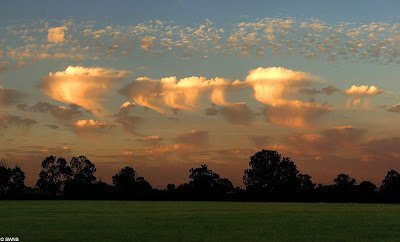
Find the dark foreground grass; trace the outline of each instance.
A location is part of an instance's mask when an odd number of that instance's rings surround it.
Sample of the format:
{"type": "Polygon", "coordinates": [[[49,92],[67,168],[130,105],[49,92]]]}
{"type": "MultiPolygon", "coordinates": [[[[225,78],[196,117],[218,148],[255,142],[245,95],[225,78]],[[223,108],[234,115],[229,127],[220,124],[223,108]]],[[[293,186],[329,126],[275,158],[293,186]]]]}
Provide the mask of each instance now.
{"type": "Polygon", "coordinates": [[[0,201],[0,237],[5,236],[19,237],[21,241],[400,241],[400,205],[365,204],[283,203],[247,203],[225,202],[153,202],[119,201],[0,201]]]}

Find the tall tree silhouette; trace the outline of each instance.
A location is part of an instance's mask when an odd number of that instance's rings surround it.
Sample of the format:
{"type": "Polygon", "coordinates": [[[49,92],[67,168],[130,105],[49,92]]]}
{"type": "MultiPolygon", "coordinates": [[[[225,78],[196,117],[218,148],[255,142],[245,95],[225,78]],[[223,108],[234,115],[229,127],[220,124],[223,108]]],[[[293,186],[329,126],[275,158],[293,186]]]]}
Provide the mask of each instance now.
{"type": "Polygon", "coordinates": [[[95,171],[96,173],[96,168],[94,164],[85,156],[80,156],[78,157],[72,157],[71,162],[70,160],[71,176],[71,180],[76,184],[85,185],[92,184],[96,181],[96,177],[94,175],[95,171]]]}
{"type": "Polygon", "coordinates": [[[384,179],[380,188],[380,191],[388,193],[393,193],[400,194],[400,175],[397,171],[392,169],[393,170],[388,171],[384,179]]]}
{"type": "Polygon", "coordinates": [[[278,152],[271,150],[262,150],[251,156],[249,164],[250,168],[245,170],[243,180],[247,190],[247,191],[275,194],[295,194],[299,187],[298,171],[293,161],[288,157],[283,157],[278,152]]]}
{"type": "Polygon", "coordinates": [[[94,187],[96,180],[94,173],[96,172],[96,168],[94,164],[85,156],[81,156],[77,157],[72,157],[69,166],[71,171],[70,175],[70,179],[68,179],[64,188],[64,195],[68,198],[90,198],[95,196],[94,191],[94,187]]]}
{"type": "Polygon", "coordinates": [[[112,180],[113,184],[116,188],[118,190],[126,192],[131,192],[133,191],[136,179],[136,174],[135,170],[131,167],[125,166],[127,167],[122,168],[119,172],[112,177],[112,180]]]}
{"type": "Polygon", "coordinates": [[[11,177],[11,173],[10,169],[6,163],[2,160],[0,160],[0,196],[3,196],[7,194],[9,190],[9,184],[11,177]]]}
{"type": "Polygon", "coordinates": [[[24,191],[25,187],[24,180],[25,182],[25,174],[22,169],[18,166],[17,166],[12,169],[11,170],[11,174],[9,184],[9,189],[11,193],[20,193],[24,191]]]}
{"type": "Polygon", "coordinates": [[[66,182],[69,178],[71,174],[71,170],[67,163],[65,159],[61,157],[58,158],[54,156],[48,156],[43,160],[41,165],[42,169],[39,174],[39,178],[35,186],[40,190],[48,193],[52,195],[56,195],[57,193],[61,192],[66,182]]]}

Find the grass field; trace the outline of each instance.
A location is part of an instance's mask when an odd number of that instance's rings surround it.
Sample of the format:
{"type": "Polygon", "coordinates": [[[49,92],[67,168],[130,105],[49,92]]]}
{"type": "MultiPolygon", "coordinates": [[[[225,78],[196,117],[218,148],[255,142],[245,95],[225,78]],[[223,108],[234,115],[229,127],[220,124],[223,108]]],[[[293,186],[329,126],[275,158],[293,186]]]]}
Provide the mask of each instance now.
{"type": "Polygon", "coordinates": [[[290,203],[247,203],[225,202],[158,202],[114,201],[0,201],[0,236],[19,237],[20,241],[400,241],[400,205],[360,204],[330,204],[316,203],[312,204],[290,203]]]}

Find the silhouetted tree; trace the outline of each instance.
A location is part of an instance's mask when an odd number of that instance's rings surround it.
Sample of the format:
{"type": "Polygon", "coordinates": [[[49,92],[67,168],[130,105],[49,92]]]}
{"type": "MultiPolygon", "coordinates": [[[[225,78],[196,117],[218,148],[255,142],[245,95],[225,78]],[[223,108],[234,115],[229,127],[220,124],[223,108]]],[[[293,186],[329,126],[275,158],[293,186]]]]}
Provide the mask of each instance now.
{"type": "Polygon", "coordinates": [[[175,184],[167,184],[166,190],[169,192],[173,192],[177,189],[176,188],[175,184]]]}
{"type": "Polygon", "coordinates": [[[48,156],[43,160],[41,165],[42,169],[39,175],[39,179],[36,184],[36,187],[40,190],[44,192],[50,193],[51,195],[55,195],[60,192],[61,192],[66,182],[69,178],[71,174],[71,170],[67,163],[65,159],[61,157],[58,158],[54,156],[48,156]]]}
{"type": "Polygon", "coordinates": [[[400,175],[397,171],[392,169],[393,170],[388,171],[384,179],[380,188],[380,191],[388,193],[400,193],[400,175]]]}
{"type": "Polygon", "coordinates": [[[268,194],[276,194],[272,196],[276,196],[279,194],[287,196],[287,195],[294,194],[298,191],[300,185],[298,177],[299,172],[293,161],[288,157],[283,157],[278,152],[271,150],[262,150],[251,156],[249,164],[250,168],[245,170],[243,180],[247,190],[253,192],[268,194]]]}
{"type": "Polygon", "coordinates": [[[25,187],[24,180],[25,182],[25,174],[19,166],[14,167],[16,168],[11,169],[11,174],[9,184],[9,188],[10,192],[15,193],[20,193],[24,191],[25,187]]]}
{"type": "Polygon", "coordinates": [[[94,186],[96,181],[96,177],[94,175],[96,168],[94,164],[85,156],[81,156],[77,157],[72,157],[69,163],[70,171],[71,169],[70,178],[66,182],[64,189],[64,196],[75,199],[78,198],[85,198],[89,199],[96,196],[94,190],[94,186]]]}
{"type": "Polygon", "coordinates": [[[85,185],[92,184],[96,181],[96,177],[94,175],[95,171],[96,173],[96,168],[94,164],[85,156],[80,156],[78,157],[72,157],[71,162],[70,160],[71,175],[71,179],[74,184],[85,185]]]}
{"type": "Polygon", "coordinates": [[[2,160],[0,160],[0,196],[3,196],[7,194],[9,190],[9,184],[11,177],[11,171],[7,164],[2,160]]]}
{"type": "Polygon", "coordinates": [[[377,190],[377,186],[373,183],[369,181],[365,181],[361,182],[358,186],[358,190],[362,193],[372,193],[376,191],[377,190]]]}
{"type": "Polygon", "coordinates": [[[149,182],[148,182],[142,177],[136,177],[136,171],[131,167],[125,166],[127,167],[122,168],[119,172],[112,177],[113,184],[116,190],[120,197],[124,198],[141,197],[146,196],[152,191],[152,187],[149,182]]]}
{"type": "Polygon", "coordinates": [[[356,189],[355,184],[356,184],[356,180],[348,175],[343,173],[338,175],[337,176],[334,180],[334,188],[335,194],[334,196],[337,201],[345,202],[352,201],[356,198],[356,194],[355,193],[356,189]]]}
{"type": "Polygon", "coordinates": [[[362,202],[374,202],[378,201],[377,198],[377,186],[371,182],[369,181],[362,181],[357,187],[357,201],[362,202]]]}
{"type": "Polygon", "coordinates": [[[135,184],[136,178],[136,174],[135,170],[131,167],[125,166],[127,167],[122,168],[119,172],[112,177],[112,180],[113,184],[116,188],[118,190],[125,192],[132,192],[135,184]]]}
{"type": "Polygon", "coordinates": [[[136,178],[135,187],[135,192],[139,193],[140,194],[144,194],[148,193],[152,191],[152,187],[150,183],[143,178],[145,177],[138,177],[136,178]]]}
{"type": "Polygon", "coordinates": [[[233,191],[234,188],[231,182],[226,178],[222,178],[216,173],[209,169],[206,164],[202,164],[200,167],[194,168],[189,169],[189,180],[190,178],[189,184],[190,190],[194,193],[201,196],[208,195],[206,196],[220,195],[229,192],[233,191]]]}

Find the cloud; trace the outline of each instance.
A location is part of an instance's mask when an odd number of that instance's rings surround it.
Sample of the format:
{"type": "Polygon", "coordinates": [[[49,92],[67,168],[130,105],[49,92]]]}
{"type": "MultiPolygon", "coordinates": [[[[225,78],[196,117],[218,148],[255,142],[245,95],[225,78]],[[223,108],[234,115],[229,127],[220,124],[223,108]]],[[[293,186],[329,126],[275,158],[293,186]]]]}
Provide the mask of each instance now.
{"type": "Polygon", "coordinates": [[[211,99],[214,103],[223,105],[225,102],[225,87],[233,86],[234,84],[229,82],[222,78],[208,79],[204,77],[199,77],[193,76],[180,79],[179,80],[175,77],[164,77],[159,80],[155,80],[145,77],[138,78],[120,90],[120,93],[127,97],[132,99],[136,104],[156,111],[162,113],[166,113],[165,107],[174,110],[193,110],[197,109],[197,103],[201,96],[209,93],[211,99]]]}
{"type": "Polygon", "coordinates": [[[82,115],[82,111],[78,109],[78,106],[72,104],[67,107],[65,106],[59,106],[51,104],[47,102],[39,102],[29,108],[28,105],[24,104],[20,104],[16,107],[19,107],[17,108],[24,111],[39,112],[45,113],[46,112],[50,113],[53,117],[57,118],[57,119],[66,121],[71,120],[74,118],[79,117],[82,115]]]}
{"type": "Polygon", "coordinates": [[[299,128],[308,127],[313,120],[321,115],[330,111],[330,109],[327,105],[311,102],[305,102],[293,99],[288,99],[290,94],[292,94],[296,89],[318,82],[319,78],[304,72],[295,71],[281,67],[275,67],[261,68],[251,70],[246,78],[246,83],[252,87],[255,99],[262,103],[267,104],[267,106],[264,110],[264,113],[266,120],[274,124],[283,126],[299,128]]]}
{"type": "Polygon", "coordinates": [[[303,72],[295,71],[281,67],[270,67],[264,68],[260,67],[256,69],[250,70],[246,78],[246,82],[253,88],[255,98],[258,101],[266,104],[273,105],[277,103],[279,104],[286,94],[290,93],[292,91],[291,89],[305,86],[319,81],[319,78],[307,73],[303,72]]]}
{"type": "Polygon", "coordinates": [[[331,109],[328,105],[324,104],[305,102],[296,100],[294,101],[283,101],[274,105],[269,106],[265,107],[263,113],[266,120],[271,123],[276,125],[297,128],[311,128],[316,119],[325,114],[331,111],[331,109]]]}
{"type": "Polygon", "coordinates": [[[56,27],[52,28],[49,28],[48,30],[47,41],[50,43],[63,43],[65,40],[65,31],[68,29],[65,27],[56,27]]]}
{"type": "Polygon", "coordinates": [[[2,104],[3,105],[7,105],[14,104],[21,100],[24,95],[20,92],[16,90],[12,89],[2,88],[4,87],[0,86],[0,108],[2,104]]]}
{"type": "Polygon", "coordinates": [[[240,102],[242,103],[232,103],[226,104],[220,107],[219,107],[213,103],[209,107],[205,109],[205,114],[209,116],[220,115],[226,120],[231,123],[233,124],[244,125],[249,125],[254,119],[256,114],[250,109],[246,103],[240,102]]]}
{"type": "Polygon", "coordinates": [[[328,96],[336,92],[340,92],[340,89],[337,88],[331,85],[328,86],[321,89],[314,88],[310,88],[304,87],[306,88],[301,88],[299,91],[300,93],[312,96],[312,95],[323,94],[328,95],[328,96]]]}
{"type": "Polygon", "coordinates": [[[265,147],[270,143],[271,139],[271,137],[266,135],[252,135],[250,136],[249,137],[250,141],[255,144],[258,149],[261,149],[265,147]]]}
{"type": "Polygon", "coordinates": [[[146,36],[141,39],[141,43],[140,45],[142,50],[147,51],[148,51],[155,47],[154,46],[155,37],[151,36],[146,36]]]}
{"type": "Polygon", "coordinates": [[[157,135],[150,135],[152,136],[147,136],[143,138],[137,140],[139,141],[146,145],[147,146],[152,146],[152,147],[156,146],[160,146],[160,144],[163,140],[163,138],[157,135]]]}
{"type": "Polygon", "coordinates": [[[29,128],[33,125],[37,123],[38,122],[34,120],[29,118],[25,118],[17,116],[0,113],[0,129],[7,129],[13,127],[29,128]]]}
{"type": "Polygon", "coordinates": [[[345,89],[345,94],[347,97],[347,102],[346,106],[349,108],[356,106],[367,107],[369,106],[369,98],[380,94],[384,91],[380,89],[375,86],[368,86],[364,85],[358,86],[354,85],[346,90],[345,89]]]}
{"type": "Polygon", "coordinates": [[[398,105],[395,105],[389,108],[388,110],[389,112],[400,113],[400,104],[396,104],[398,105]]]}
{"type": "Polygon", "coordinates": [[[48,76],[44,78],[41,84],[42,90],[50,97],[58,101],[70,104],[74,104],[82,107],[87,110],[88,110],[97,115],[104,113],[104,108],[102,104],[104,94],[108,92],[116,82],[130,75],[130,72],[110,69],[106,69],[98,67],[90,67],[90,68],[78,66],[68,66],[64,71],[54,72],[50,72],[48,76]]]}
{"type": "Polygon", "coordinates": [[[316,155],[320,156],[325,155],[331,152],[344,153],[352,153],[352,155],[359,155],[361,143],[365,140],[366,136],[367,130],[351,126],[337,126],[323,130],[319,133],[303,134],[297,134],[288,136],[285,140],[285,144],[289,147],[287,147],[288,151],[300,154],[309,154],[316,155]]]}
{"type": "Polygon", "coordinates": [[[130,114],[131,110],[136,107],[138,107],[134,104],[129,102],[125,102],[125,103],[121,105],[119,112],[113,115],[116,120],[117,123],[121,125],[126,131],[130,133],[135,134],[135,130],[137,125],[143,121],[143,118],[130,114]]]}
{"type": "Polygon", "coordinates": [[[176,143],[179,144],[193,146],[204,146],[208,144],[209,140],[209,138],[208,131],[191,130],[191,131],[178,135],[175,139],[176,143]]]}
{"type": "Polygon", "coordinates": [[[162,107],[160,107],[161,103],[160,94],[161,96],[161,85],[159,81],[154,80],[144,77],[140,77],[130,83],[123,88],[119,92],[123,95],[131,99],[139,105],[156,111],[161,113],[165,113],[162,107]]]}
{"type": "Polygon", "coordinates": [[[73,130],[78,134],[84,136],[82,137],[92,138],[97,136],[97,135],[106,133],[116,126],[115,124],[106,122],[103,122],[91,119],[87,119],[89,120],[79,120],[75,122],[73,126],[73,130]]]}

